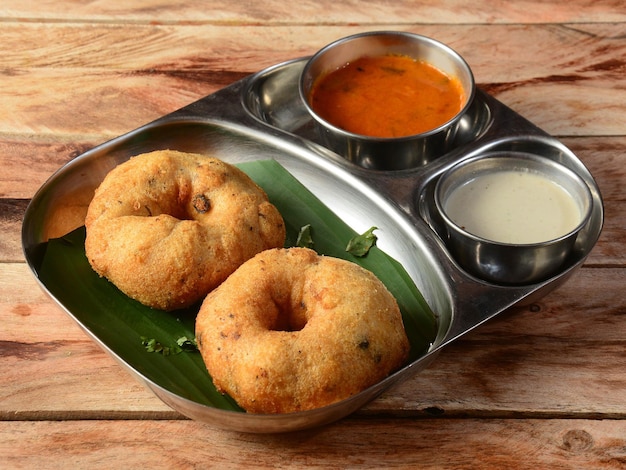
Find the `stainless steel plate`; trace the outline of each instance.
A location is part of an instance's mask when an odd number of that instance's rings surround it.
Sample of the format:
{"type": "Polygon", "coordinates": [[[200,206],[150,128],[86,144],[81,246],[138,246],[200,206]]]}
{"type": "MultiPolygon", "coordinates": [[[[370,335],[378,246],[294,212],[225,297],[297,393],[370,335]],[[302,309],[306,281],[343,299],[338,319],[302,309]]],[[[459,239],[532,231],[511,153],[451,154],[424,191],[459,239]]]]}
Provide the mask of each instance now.
{"type": "Polygon", "coordinates": [[[591,174],[569,149],[485,93],[479,91],[471,111],[464,120],[455,150],[420,168],[393,172],[372,171],[355,166],[319,144],[310,119],[299,100],[297,86],[299,74],[305,61],[301,59],[271,67],[173,113],[86,152],[56,172],[33,197],[24,217],[22,239],[26,260],[38,280],[37,252],[43,244],[81,226],[94,190],[112,168],[136,154],[166,148],[190,152],[209,153],[231,163],[268,159],[275,159],[358,233],[378,226],[378,246],[402,264],[437,315],[438,331],[436,339],[428,352],[388,378],[353,397],[325,408],[285,415],[254,415],[212,407],[185,398],[152,381],[128,363],[94,332],[80,322],[72,309],[55,298],[41,280],[41,287],[100,345],[167,404],[189,417],[221,428],[247,432],[277,432],[304,429],[335,421],[353,412],[399,381],[404,380],[429,365],[444,346],[513,305],[536,299],[560,285],[582,264],[599,237],[603,222],[603,207],[599,190],[591,174]],[[465,273],[448,254],[444,232],[433,208],[433,187],[439,175],[459,160],[487,151],[508,149],[537,153],[560,162],[578,173],[589,186],[594,198],[593,216],[577,242],[577,248],[558,275],[542,283],[520,287],[507,287],[490,284],[465,273]]]}

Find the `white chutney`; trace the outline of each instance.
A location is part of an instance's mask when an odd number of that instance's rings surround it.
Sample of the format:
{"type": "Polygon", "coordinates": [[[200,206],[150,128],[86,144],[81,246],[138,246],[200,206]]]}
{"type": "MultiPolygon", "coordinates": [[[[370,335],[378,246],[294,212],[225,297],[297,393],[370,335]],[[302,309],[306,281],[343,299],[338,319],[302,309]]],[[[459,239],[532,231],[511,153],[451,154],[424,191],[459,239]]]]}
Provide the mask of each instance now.
{"type": "Polygon", "coordinates": [[[529,244],[549,241],[568,234],[580,224],[583,214],[573,196],[560,185],[542,174],[512,169],[482,173],[450,192],[444,204],[447,215],[457,225],[473,235],[496,242],[512,244],[529,244]]]}

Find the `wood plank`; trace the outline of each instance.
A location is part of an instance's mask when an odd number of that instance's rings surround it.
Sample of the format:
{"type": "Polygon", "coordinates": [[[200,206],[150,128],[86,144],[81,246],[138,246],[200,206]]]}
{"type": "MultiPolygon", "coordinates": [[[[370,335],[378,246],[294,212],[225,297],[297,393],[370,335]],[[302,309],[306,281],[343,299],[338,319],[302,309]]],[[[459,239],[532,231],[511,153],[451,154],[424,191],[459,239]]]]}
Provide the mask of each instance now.
{"type": "Polygon", "coordinates": [[[516,469],[618,469],[626,466],[626,422],[609,420],[475,420],[471,419],[371,420],[350,419],[324,428],[281,435],[247,435],[223,432],[189,421],[128,421],[123,423],[123,433],[119,421],[6,422],[0,424],[0,466],[17,469],[44,467],[50,469],[75,467],[88,468],[300,468],[307,467],[340,468],[411,468],[430,469],[453,468],[509,468],[514,461],[516,469]]]}
{"type": "MultiPolygon", "coordinates": [[[[215,91],[243,76],[278,62],[310,54],[333,39],[369,28],[361,26],[331,26],[313,30],[307,27],[236,27],[223,28],[210,26],[130,25],[86,26],[55,24],[4,25],[1,52],[5,62],[0,104],[14,112],[0,115],[0,132],[11,133],[118,135],[215,91]]],[[[575,27],[547,25],[457,25],[396,26],[438,38],[455,48],[466,58],[474,70],[478,83],[514,109],[550,133],[557,135],[623,135],[626,124],[626,76],[624,72],[626,45],[620,38],[624,33],[624,24],[582,24],[575,27]]]]}
{"type": "MultiPolygon", "coordinates": [[[[0,175],[0,204],[0,261],[13,261],[23,260],[21,248],[21,221],[28,201],[53,172],[76,156],[99,143],[97,139],[89,140],[81,140],[63,134],[33,137],[27,136],[4,136],[0,135],[0,168],[5,169],[0,175]]],[[[604,227],[599,241],[587,261],[587,265],[602,266],[626,266],[626,253],[622,248],[626,243],[626,233],[623,229],[626,225],[626,205],[622,204],[626,196],[623,182],[626,177],[626,155],[622,150],[626,145],[626,137],[564,137],[563,141],[583,162],[595,177],[603,195],[606,214],[604,227]]]]}
{"type": "Polygon", "coordinates": [[[0,260],[7,262],[16,262],[24,260],[21,241],[21,228],[23,216],[26,209],[27,200],[6,199],[0,199],[0,260]]]}
{"type": "Polygon", "coordinates": [[[539,0],[531,0],[523,2],[503,2],[495,0],[477,0],[472,3],[472,8],[460,8],[456,0],[446,0],[435,2],[402,0],[391,3],[374,0],[351,0],[339,3],[327,0],[305,0],[298,2],[298,8],[288,8],[281,0],[267,0],[263,3],[231,2],[226,0],[173,2],[141,0],[130,3],[118,1],[95,2],[40,0],[36,5],[16,0],[4,0],[0,15],[7,18],[36,20],[111,22],[211,23],[224,24],[252,23],[275,24],[295,23],[308,24],[367,23],[379,26],[380,22],[407,23],[528,23],[559,22],[599,22],[624,21],[626,17],[622,2],[615,0],[597,0],[590,2],[583,0],[574,0],[566,2],[543,2],[539,0]]]}
{"type": "MultiPolygon", "coordinates": [[[[75,140],[72,136],[52,134],[45,136],[22,135],[18,136],[4,135],[0,134],[0,166],[3,170],[0,174],[0,197],[15,200],[32,198],[36,192],[54,172],[73,159],[101,142],[97,139],[91,140],[87,139],[75,140]]],[[[8,209],[0,209],[0,220],[11,217],[8,209]]]]}
{"type": "MultiPolygon", "coordinates": [[[[626,269],[583,269],[562,287],[531,306],[516,309],[504,314],[444,349],[431,367],[404,382],[364,408],[356,415],[381,416],[429,416],[434,413],[449,416],[499,417],[536,416],[625,418],[626,380],[623,371],[626,367],[626,341],[623,337],[623,316],[626,311],[626,298],[621,294],[626,278],[626,269]],[[606,295],[597,296],[600,288],[606,295]]],[[[0,373],[4,378],[0,394],[0,416],[6,420],[16,416],[31,419],[65,419],[83,415],[114,418],[144,416],[148,413],[171,416],[171,412],[111,359],[98,349],[70,319],[40,292],[24,264],[0,264],[0,316],[4,319],[0,335],[0,373]]]]}
{"type": "Polygon", "coordinates": [[[623,247],[626,246],[626,206],[622,203],[626,198],[626,190],[623,183],[626,178],[626,155],[623,151],[626,145],[626,139],[597,137],[590,138],[580,137],[561,138],[565,145],[569,147],[587,167],[596,180],[603,198],[605,213],[605,221],[599,241],[592,251],[587,261],[587,265],[602,266],[626,266],[626,253],[623,247]]]}

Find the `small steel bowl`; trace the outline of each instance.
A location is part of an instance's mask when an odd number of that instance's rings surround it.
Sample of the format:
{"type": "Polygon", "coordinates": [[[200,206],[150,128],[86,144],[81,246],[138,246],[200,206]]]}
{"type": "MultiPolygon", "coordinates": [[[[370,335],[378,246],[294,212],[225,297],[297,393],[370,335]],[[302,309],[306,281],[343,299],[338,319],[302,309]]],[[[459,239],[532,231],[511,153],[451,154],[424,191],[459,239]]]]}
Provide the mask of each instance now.
{"type": "MultiPolygon", "coordinates": [[[[484,280],[503,285],[525,285],[546,280],[559,272],[567,258],[574,248],[578,234],[586,225],[591,215],[593,203],[590,189],[580,176],[568,168],[548,158],[526,153],[508,151],[488,153],[470,158],[453,166],[442,175],[435,186],[435,206],[442,219],[448,235],[447,244],[452,255],[466,271],[484,280]],[[483,175],[492,174],[505,171],[518,171],[532,173],[545,177],[559,186],[570,196],[578,208],[579,220],[576,226],[568,232],[552,239],[533,242],[507,242],[490,240],[469,232],[450,217],[446,205],[453,191],[483,175]]],[[[498,214],[490,214],[487,220],[495,220],[498,214]]]]}
{"type": "Polygon", "coordinates": [[[340,155],[362,167],[379,170],[400,170],[421,166],[444,154],[452,148],[462,118],[471,105],[475,94],[475,83],[471,69],[462,57],[448,46],[430,38],[415,34],[403,32],[382,31],[362,33],[340,39],[326,46],[309,59],[302,72],[299,85],[299,93],[304,105],[313,118],[323,144],[340,155]],[[406,56],[429,63],[448,75],[460,79],[466,101],[460,112],[447,122],[438,127],[423,133],[404,137],[392,138],[381,138],[356,134],[340,128],[320,117],[311,107],[309,97],[317,80],[327,74],[344,66],[350,62],[365,56],[372,57],[392,54],[406,56]]]}

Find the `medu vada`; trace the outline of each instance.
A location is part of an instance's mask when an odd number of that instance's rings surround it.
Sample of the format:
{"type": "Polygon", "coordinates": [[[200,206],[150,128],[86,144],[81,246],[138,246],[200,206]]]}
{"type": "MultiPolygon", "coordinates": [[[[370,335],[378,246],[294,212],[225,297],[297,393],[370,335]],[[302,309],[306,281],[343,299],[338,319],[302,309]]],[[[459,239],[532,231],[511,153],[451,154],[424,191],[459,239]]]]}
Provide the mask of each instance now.
{"type": "Polygon", "coordinates": [[[284,246],[285,224],[278,210],[269,201],[266,193],[238,168],[212,157],[169,150],[163,150],[138,155],[119,165],[109,172],[96,190],[87,212],[85,250],[90,264],[99,275],[105,277],[130,297],[150,307],[169,311],[190,306],[201,300],[244,262],[263,250],[284,246]]]}
{"type": "Polygon", "coordinates": [[[394,297],[373,273],[350,261],[319,255],[309,248],[283,248],[264,251],[242,265],[222,284],[208,295],[202,304],[196,320],[196,336],[199,350],[218,391],[229,394],[246,412],[267,414],[297,412],[325,406],[349,397],[378,382],[400,367],[408,359],[409,345],[398,305],[394,297]]]}

